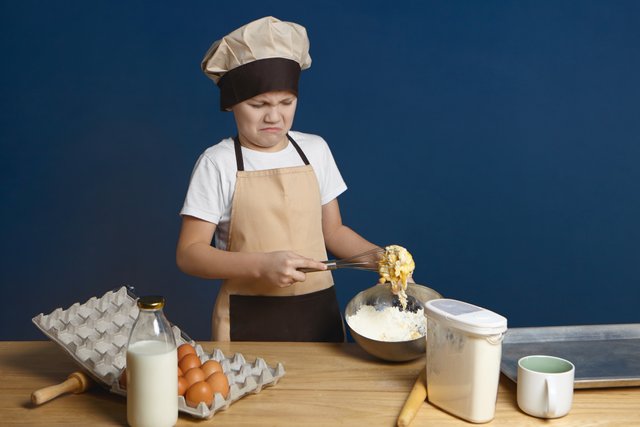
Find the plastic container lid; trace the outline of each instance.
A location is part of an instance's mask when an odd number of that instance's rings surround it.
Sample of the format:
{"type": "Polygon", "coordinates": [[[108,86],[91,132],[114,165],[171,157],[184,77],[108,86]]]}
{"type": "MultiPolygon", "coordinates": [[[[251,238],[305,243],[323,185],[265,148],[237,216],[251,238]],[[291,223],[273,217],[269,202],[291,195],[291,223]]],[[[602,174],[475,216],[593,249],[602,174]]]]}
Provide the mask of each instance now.
{"type": "Polygon", "coordinates": [[[440,321],[447,323],[456,328],[473,334],[489,336],[504,333],[507,328],[507,319],[504,317],[489,310],[461,301],[450,299],[434,299],[426,303],[425,310],[427,316],[440,321]]]}

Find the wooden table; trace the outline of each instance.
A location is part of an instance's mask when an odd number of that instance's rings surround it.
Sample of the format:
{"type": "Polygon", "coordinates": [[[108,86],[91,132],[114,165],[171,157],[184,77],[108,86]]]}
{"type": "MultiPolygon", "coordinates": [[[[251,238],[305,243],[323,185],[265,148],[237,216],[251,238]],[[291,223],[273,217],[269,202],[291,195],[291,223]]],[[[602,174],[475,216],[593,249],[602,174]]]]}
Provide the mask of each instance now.
{"type": "MultiPolygon", "coordinates": [[[[232,404],[228,410],[216,413],[211,420],[201,420],[181,413],[178,425],[251,426],[319,426],[342,425],[365,426],[393,426],[406,397],[425,359],[399,364],[385,363],[370,357],[354,344],[280,343],[208,343],[200,343],[209,352],[215,346],[228,355],[239,352],[249,361],[262,356],[270,366],[282,361],[287,372],[279,383],[254,395],[249,395],[232,404]]],[[[83,394],[65,395],[36,408],[30,402],[31,391],[62,381],[79,367],[66,352],[52,341],[0,342],[0,425],[83,426],[126,425],[126,399],[97,386],[83,394]]],[[[576,390],[572,411],[565,417],[554,420],[543,420],[528,416],[518,409],[515,398],[515,384],[505,377],[501,377],[495,418],[488,426],[520,426],[539,425],[562,426],[640,426],[640,387],[607,389],[576,390]]],[[[446,413],[425,402],[420,409],[412,425],[422,426],[473,425],[446,413]]]]}

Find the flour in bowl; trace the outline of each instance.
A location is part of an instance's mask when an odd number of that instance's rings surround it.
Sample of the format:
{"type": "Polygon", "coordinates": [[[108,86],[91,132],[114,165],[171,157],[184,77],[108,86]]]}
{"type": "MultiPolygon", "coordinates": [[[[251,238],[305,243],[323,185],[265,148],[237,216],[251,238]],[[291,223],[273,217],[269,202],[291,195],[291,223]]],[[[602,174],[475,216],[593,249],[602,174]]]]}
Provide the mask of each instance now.
{"type": "Polygon", "coordinates": [[[416,312],[402,311],[397,307],[386,307],[380,310],[376,310],[374,306],[363,305],[352,315],[346,318],[347,322],[352,329],[360,335],[374,340],[392,342],[413,340],[422,337],[426,335],[426,321],[423,308],[419,308],[416,312]]]}

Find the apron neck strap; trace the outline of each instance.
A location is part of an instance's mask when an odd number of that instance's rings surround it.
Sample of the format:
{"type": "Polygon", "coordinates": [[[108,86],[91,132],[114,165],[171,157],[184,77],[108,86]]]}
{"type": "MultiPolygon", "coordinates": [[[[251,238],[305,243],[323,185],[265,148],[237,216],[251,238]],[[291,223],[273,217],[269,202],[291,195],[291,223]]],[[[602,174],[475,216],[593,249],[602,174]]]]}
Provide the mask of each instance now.
{"type": "MultiPolygon", "coordinates": [[[[237,168],[237,171],[244,171],[244,164],[242,155],[241,146],[238,135],[237,134],[234,138],[234,145],[237,168]]],[[[287,137],[294,147],[300,156],[302,160],[305,165],[309,165],[310,163],[308,159],[300,147],[292,137],[287,133],[287,137]]]]}
{"type": "Polygon", "coordinates": [[[237,135],[233,138],[234,140],[234,144],[236,161],[237,165],[237,171],[244,171],[244,166],[242,154],[241,149],[241,145],[239,141],[239,136],[237,135]]]}
{"type": "Polygon", "coordinates": [[[287,137],[294,147],[300,156],[305,165],[309,165],[309,162],[306,156],[300,147],[292,137],[287,133],[287,137]]]}

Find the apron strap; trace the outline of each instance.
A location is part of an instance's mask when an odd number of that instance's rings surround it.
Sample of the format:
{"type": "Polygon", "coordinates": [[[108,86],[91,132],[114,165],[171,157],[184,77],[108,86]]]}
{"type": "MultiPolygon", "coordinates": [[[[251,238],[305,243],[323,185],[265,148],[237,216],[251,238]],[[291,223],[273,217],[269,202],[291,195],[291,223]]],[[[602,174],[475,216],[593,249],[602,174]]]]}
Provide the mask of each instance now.
{"type": "Polygon", "coordinates": [[[239,141],[239,137],[237,135],[233,138],[234,140],[234,144],[236,161],[237,165],[237,171],[244,171],[243,156],[242,158],[241,146],[239,141]]]}
{"type": "MultiPolygon", "coordinates": [[[[241,145],[239,141],[239,137],[237,135],[233,138],[234,142],[235,156],[236,157],[237,171],[244,171],[244,166],[242,154],[241,149],[241,145]]],[[[287,137],[294,147],[298,153],[302,160],[305,165],[309,165],[310,163],[308,159],[300,147],[292,137],[287,133],[287,137]]]]}
{"type": "Polygon", "coordinates": [[[306,156],[302,150],[293,138],[287,133],[287,136],[289,140],[292,144],[300,156],[305,165],[309,165],[309,162],[306,156]]]}

